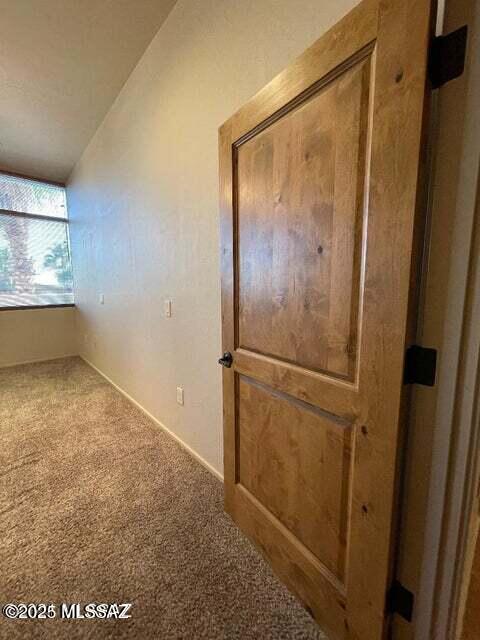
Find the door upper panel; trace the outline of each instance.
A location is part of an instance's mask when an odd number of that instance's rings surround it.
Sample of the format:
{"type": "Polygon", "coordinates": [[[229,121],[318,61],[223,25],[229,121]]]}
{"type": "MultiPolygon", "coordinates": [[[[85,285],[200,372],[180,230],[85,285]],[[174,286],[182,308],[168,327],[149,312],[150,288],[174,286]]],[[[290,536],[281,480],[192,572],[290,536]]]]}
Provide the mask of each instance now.
{"type": "Polygon", "coordinates": [[[346,69],[298,106],[236,148],[236,163],[238,247],[238,347],[346,379],[353,380],[357,359],[361,247],[364,210],[364,192],[368,119],[370,54],[346,69]]]}

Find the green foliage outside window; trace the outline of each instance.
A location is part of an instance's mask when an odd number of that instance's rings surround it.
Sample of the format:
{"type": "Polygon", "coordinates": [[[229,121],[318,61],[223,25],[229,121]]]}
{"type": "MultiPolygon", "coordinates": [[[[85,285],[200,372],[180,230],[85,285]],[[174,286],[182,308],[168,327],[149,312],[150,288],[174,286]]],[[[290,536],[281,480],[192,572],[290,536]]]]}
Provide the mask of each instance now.
{"type": "Polygon", "coordinates": [[[44,257],[44,267],[54,271],[58,284],[64,288],[68,288],[72,287],[72,279],[68,245],[67,241],[57,244],[50,249],[48,254],[44,257]]]}

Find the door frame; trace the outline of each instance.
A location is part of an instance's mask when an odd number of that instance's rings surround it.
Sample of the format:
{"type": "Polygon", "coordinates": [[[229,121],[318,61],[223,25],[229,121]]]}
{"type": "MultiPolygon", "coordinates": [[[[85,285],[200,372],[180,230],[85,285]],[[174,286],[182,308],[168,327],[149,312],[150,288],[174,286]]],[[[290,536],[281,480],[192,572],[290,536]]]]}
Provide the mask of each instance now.
{"type": "Polygon", "coordinates": [[[478,517],[478,495],[480,475],[480,176],[477,176],[476,202],[470,251],[466,298],[463,319],[463,326],[455,400],[442,532],[433,611],[433,637],[441,637],[444,631],[448,638],[456,638],[461,630],[463,609],[468,583],[465,579],[469,570],[469,555],[476,536],[476,521],[478,517]]]}
{"type": "Polygon", "coordinates": [[[480,59],[472,57],[480,41],[480,10],[474,20],[475,0],[444,0],[439,3],[437,34],[448,33],[465,24],[469,27],[466,67],[464,75],[447,84],[434,94],[432,101],[433,138],[429,204],[430,214],[427,255],[424,266],[422,306],[419,311],[418,343],[439,348],[439,362],[436,387],[429,389],[418,386],[413,395],[399,559],[397,574],[401,582],[416,594],[414,624],[409,624],[396,616],[394,622],[394,639],[429,638],[443,640],[457,637],[460,621],[458,615],[463,599],[462,587],[471,512],[476,509],[475,490],[479,480],[480,432],[477,404],[479,400],[480,288],[480,267],[475,258],[480,249],[480,213],[478,209],[478,161],[480,150],[480,136],[474,125],[474,114],[480,112],[480,59]],[[435,287],[435,281],[441,282],[442,291],[435,287]]]}

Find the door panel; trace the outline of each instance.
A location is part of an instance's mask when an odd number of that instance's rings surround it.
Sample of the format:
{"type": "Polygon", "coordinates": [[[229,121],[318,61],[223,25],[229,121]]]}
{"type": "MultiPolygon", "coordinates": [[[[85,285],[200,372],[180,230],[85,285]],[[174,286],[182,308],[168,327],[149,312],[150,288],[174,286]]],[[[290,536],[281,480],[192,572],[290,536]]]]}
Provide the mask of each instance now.
{"type": "Polygon", "coordinates": [[[222,256],[222,313],[224,350],[233,353],[233,368],[224,370],[225,509],[266,555],[275,571],[308,607],[332,638],[381,639],[387,631],[386,594],[392,575],[399,456],[408,398],[402,383],[404,353],[414,334],[416,248],[421,237],[421,216],[416,207],[427,96],[427,53],[431,27],[430,0],[365,0],[233,116],[220,130],[220,185],[222,256]]]}
{"type": "Polygon", "coordinates": [[[370,56],[338,76],[299,106],[236,148],[236,158],[239,276],[239,332],[238,343],[240,347],[344,378],[354,379],[357,345],[358,299],[360,275],[360,241],[362,228],[369,85],[370,56]]]}
{"type": "Polygon", "coordinates": [[[239,463],[238,482],[269,510],[284,526],[340,580],[344,580],[349,493],[352,428],[349,424],[306,403],[240,375],[239,380],[238,403],[239,407],[238,424],[239,441],[238,450],[239,463]]]}

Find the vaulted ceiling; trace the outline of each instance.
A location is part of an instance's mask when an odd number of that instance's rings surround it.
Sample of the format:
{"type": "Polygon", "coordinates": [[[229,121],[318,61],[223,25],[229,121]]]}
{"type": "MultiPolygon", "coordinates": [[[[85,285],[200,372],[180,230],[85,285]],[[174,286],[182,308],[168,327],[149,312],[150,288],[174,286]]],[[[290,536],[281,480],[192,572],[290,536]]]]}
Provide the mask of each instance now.
{"type": "Polygon", "coordinates": [[[0,167],[11,171],[58,181],[65,181],[131,72],[172,8],[176,0],[0,0],[0,167]]]}

